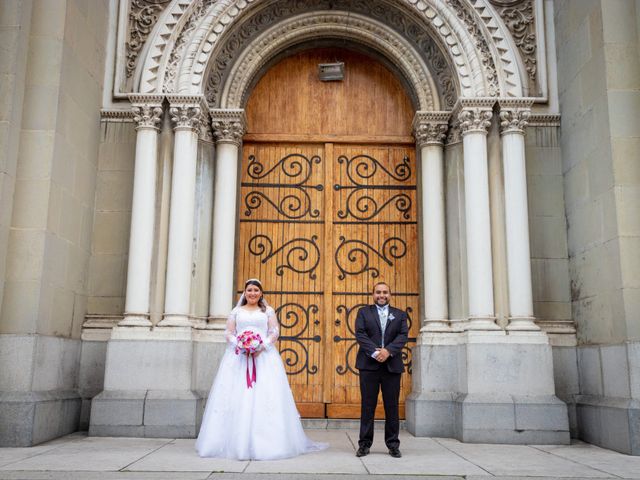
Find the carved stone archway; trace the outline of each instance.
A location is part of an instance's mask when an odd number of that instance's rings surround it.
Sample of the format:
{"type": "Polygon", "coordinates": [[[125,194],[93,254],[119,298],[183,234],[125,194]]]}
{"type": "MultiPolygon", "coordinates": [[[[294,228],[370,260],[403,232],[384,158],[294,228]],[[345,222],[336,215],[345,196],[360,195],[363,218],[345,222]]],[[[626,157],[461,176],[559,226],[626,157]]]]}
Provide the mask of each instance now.
{"type": "MultiPolygon", "coordinates": [[[[145,58],[137,72],[136,89],[143,93],[159,92],[189,94],[205,94],[212,64],[223,70],[229,69],[246,44],[273,24],[298,14],[332,9],[350,11],[378,20],[394,29],[420,52],[431,56],[431,62],[450,72],[456,91],[454,97],[521,97],[526,80],[522,74],[521,61],[511,43],[508,29],[488,0],[473,0],[473,9],[458,0],[410,0],[400,1],[380,0],[358,1],[334,0],[306,1],[279,1],[225,0],[214,2],[203,0],[193,2],[178,0],[165,10],[150,39],[145,58]],[[222,46],[226,39],[233,36],[232,45],[222,46]]],[[[438,84],[442,86],[442,78],[438,78],[438,84]]],[[[441,97],[447,98],[443,91],[441,97]]]]}

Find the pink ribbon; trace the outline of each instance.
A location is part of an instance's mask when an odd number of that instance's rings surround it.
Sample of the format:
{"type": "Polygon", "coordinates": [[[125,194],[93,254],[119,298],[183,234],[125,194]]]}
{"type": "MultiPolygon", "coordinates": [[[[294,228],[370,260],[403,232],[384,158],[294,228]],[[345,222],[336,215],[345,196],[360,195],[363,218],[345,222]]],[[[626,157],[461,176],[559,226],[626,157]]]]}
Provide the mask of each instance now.
{"type": "Polygon", "coordinates": [[[247,359],[246,376],[247,388],[252,388],[253,384],[255,384],[257,379],[256,366],[255,361],[255,357],[249,353],[247,351],[247,359]],[[250,376],[249,367],[249,357],[253,358],[252,359],[253,367],[253,371],[251,375],[250,376]]]}

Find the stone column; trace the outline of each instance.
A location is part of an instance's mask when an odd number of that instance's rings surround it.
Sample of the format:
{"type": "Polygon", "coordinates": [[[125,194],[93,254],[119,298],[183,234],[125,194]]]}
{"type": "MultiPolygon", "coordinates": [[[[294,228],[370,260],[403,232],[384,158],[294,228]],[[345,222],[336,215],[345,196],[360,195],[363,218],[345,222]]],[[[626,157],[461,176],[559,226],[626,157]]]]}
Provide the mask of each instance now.
{"type": "Polygon", "coordinates": [[[493,280],[488,172],[486,136],[491,123],[493,99],[477,99],[461,103],[461,109],[458,114],[463,141],[465,200],[465,212],[467,255],[468,297],[469,321],[466,329],[471,330],[499,330],[499,326],[495,323],[493,293],[493,280]]]}
{"type": "Polygon", "coordinates": [[[512,100],[508,99],[499,101],[500,111],[505,200],[505,216],[507,248],[507,266],[509,297],[509,324],[506,330],[536,331],[541,329],[534,323],[532,292],[527,193],[524,135],[530,113],[532,101],[527,99],[512,100]]]}
{"type": "Polygon", "coordinates": [[[175,125],[174,150],[171,191],[168,251],[165,293],[165,303],[163,320],[157,325],[163,327],[190,327],[189,315],[192,268],[193,231],[194,221],[196,174],[198,133],[202,119],[202,112],[207,110],[200,96],[177,96],[169,96],[171,118],[175,125]]]}
{"type": "Polygon", "coordinates": [[[448,319],[447,274],[444,185],[443,144],[448,127],[450,112],[417,112],[414,118],[413,126],[416,143],[421,155],[421,166],[423,245],[424,316],[421,332],[445,332],[450,331],[448,319]]]}
{"type": "Polygon", "coordinates": [[[239,156],[239,149],[246,126],[246,120],[244,110],[220,110],[211,110],[213,132],[216,143],[216,156],[214,198],[212,259],[210,300],[209,315],[213,325],[221,324],[225,321],[232,307],[234,294],[235,237],[237,216],[237,195],[239,156]]]}
{"type": "Polygon", "coordinates": [[[134,116],[137,127],[133,194],[127,276],[126,297],[124,319],[119,322],[118,326],[150,327],[152,324],[149,318],[149,302],[154,231],[156,187],[156,178],[159,124],[162,118],[162,96],[150,95],[130,95],[134,116]]]}

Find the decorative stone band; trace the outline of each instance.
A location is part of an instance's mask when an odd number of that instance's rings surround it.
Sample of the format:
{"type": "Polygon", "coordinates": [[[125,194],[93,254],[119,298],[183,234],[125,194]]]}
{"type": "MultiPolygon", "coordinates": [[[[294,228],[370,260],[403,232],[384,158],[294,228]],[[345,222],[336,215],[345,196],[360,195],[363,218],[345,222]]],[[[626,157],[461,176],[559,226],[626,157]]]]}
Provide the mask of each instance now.
{"type": "Polygon", "coordinates": [[[159,130],[159,124],[161,123],[163,111],[162,104],[164,97],[165,96],[159,95],[129,94],[129,99],[132,105],[132,109],[133,119],[136,124],[136,130],[139,129],[149,128],[159,130]]]}
{"type": "Polygon", "coordinates": [[[133,122],[134,113],[129,109],[125,110],[117,109],[102,109],[100,112],[100,116],[101,122],[106,122],[113,123],[124,122],[128,123],[133,122]]]}
{"type": "Polygon", "coordinates": [[[531,107],[533,104],[533,99],[522,98],[524,99],[500,99],[498,103],[500,107],[500,130],[502,135],[512,133],[524,134],[531,114],[531,107]]]}
{"type": "Polygon", "coordinates": [[[412,127],[418,148],[428,145],[443,145],[447,133],[451,112],[445,111],[417,111],[414,117],[412,127]]]}
{"type": "Polygon", "coordinates": [[[169,112],[171,116],[175,131],[187,129],[200,133],[200,128],[203,118],[203,113],[209,109],[203,96],[199,95],[166,95],[170,105],[169,112]]]}
{"type": "Polygon", "coordinates": [[[528,126],[533,127],[560,127],[561,118],[561,114],[538,114],[532,113],[530,117],[529,116],[528,126]]]}
{"type": "Polygon", "coordinates": [[[230,143],[239,146],[242,140],[242,137],[246,131],[246,117],[244,109],[212,109],[210,111],[213,133],[216,143],[230,143]]]}

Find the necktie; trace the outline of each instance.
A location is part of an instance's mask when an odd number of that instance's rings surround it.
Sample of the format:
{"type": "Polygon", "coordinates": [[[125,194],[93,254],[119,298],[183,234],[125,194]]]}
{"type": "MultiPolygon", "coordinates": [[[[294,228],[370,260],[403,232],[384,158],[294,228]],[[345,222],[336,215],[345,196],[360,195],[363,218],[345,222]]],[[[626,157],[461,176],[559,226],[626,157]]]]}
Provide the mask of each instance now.
{"type": "Polygon", "coordinates": [[[384,340],[385,332],[387,324],[387,309],[383,309],[379,311],[379,315],[381,324],[382,338],[382,347],[384,347],[384,340]]]}

